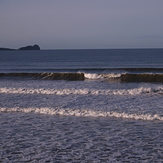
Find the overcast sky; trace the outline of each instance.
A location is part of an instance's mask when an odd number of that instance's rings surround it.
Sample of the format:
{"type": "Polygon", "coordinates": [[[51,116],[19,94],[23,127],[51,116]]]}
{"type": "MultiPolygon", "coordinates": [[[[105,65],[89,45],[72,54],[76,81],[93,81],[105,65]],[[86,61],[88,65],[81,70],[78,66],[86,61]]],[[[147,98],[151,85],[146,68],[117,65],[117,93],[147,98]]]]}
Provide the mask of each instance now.
{"type": "Polygon", "coordinates": [[[43,49],[80,49],[123,48],[163,48],[163,0],[0,0],[0,47],[18,48],[22,46],[37,44],[43,49]]]}

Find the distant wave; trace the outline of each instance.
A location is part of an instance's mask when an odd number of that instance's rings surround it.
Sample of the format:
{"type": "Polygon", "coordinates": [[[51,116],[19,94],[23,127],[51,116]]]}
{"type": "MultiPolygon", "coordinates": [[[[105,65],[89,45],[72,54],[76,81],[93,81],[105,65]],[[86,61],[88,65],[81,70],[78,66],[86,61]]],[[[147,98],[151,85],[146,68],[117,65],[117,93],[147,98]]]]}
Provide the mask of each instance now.
{"type": "Polygon", "coordinates": [[[18,77],[29,78],[42,79],[57,80],[84,80],[85,78],[84,79],[84,74],[82,73],[0,73],[0,77],[18,77]]]}
{"type": "Polygon", "coordinates": [[[122,82],[156,82],[163,83],[163,74],[161,73],[138,73],[134,74],[130,73],[48,73],[44,72],[46,73],[0,73],[0,77],[17,77],[28,78],[39,79],[58,80],[80,80],[91,79],[95,80],[99,79],[103,80],[116,79],[122,82]]]}
{"type": "Polygon", "coordinates": [[[143,87],[131,89],[110,89],[106,90],[98,89],[38,89],[20,88],[0,88],[0,93],[15,94],[45,94],[50,95],[48,94],[59,95],[131,95],[148,94],[163,94],[163,86],[157,86],[159,87],[151,88],[147,88],[143,87]]]}
{"type": "Polygon", "coordinates": [[[143,120],[147,120],[149,121],[154,120],[158,120],[163,121],[163,117],[159,115],[155,114],[154,115],[148,114],[138,114],[120,113],[112,111],[109,112],[105,111],[96,111],[84,109],[80,110],[79,109],[75,110],[68,108],[69,109],[59,108],[0,108],[0,112],[15,112],[32,113],[42,114],[51,115],[56,115],[69,116],[86,117],[108,117],[121,118],[128,119],[143,120]]]}

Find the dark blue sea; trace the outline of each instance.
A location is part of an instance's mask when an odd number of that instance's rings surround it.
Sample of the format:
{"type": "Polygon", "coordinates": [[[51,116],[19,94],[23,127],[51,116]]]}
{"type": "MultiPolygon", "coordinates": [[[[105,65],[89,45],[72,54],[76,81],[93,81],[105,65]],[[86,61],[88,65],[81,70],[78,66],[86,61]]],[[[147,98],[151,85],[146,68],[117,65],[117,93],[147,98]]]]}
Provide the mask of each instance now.
{"type": "Polygon", "coordinates": [[[85,72],[89,72],[102,73],[113,72],[112,69],[116,70],[120,70],[126,72],[125,70],[128,68],[152,68],[155,72],[154,68],[157,68],[157,70],[163,72],[163,49],[122,49],[124,50],[116,49],[110,50],[52,50],[30,51],[0,51],[0,72],[40,72],[80,72],[78,71],[85,72]]]}
{"type": "Polygon", "coordinates": [[[0,51],[0,137],[0,161],[5,162],[66,162],[81,163],[90,162],[94,163],[109,162],[154,162],[159,163],[163,161],[163,59],[163,49],[100,49],[98,50],[52,50],[30,51],[0,51]]]}

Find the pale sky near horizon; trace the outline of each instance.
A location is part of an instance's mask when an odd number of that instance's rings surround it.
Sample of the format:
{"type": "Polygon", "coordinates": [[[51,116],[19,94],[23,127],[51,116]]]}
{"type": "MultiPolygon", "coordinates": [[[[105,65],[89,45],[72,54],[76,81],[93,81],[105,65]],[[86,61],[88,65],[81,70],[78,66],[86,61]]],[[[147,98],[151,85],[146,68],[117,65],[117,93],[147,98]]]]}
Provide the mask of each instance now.
{"type": "Polygon", "coordinates": [[[38,44],[43,49],[93,49],[126,48],[163,48],[163,0],[89,0],[25,0],[27,1],[19,0],[0,0],[0,47],[17,48],[28,45],[38,44]]]}

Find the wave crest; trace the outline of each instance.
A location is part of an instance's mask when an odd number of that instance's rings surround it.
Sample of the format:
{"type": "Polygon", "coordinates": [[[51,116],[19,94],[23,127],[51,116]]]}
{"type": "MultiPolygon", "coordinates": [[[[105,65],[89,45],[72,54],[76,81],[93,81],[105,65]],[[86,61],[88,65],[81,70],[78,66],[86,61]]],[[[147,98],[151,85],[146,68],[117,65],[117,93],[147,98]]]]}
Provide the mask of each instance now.
{"type": "Polygon", "coordinates": [[[122,73],[117,74],[113,73],[105,74],[89,73],[84,73],[84,77],[87,79],[112,79],[119,78],[125,73],[121,74],[122,73]]]}
{"type": "Polygon", "coordinates": [[[0,108],[0,112],[17,112],[30,113],[34,113],[50,115],[54,115],[69,116],[86,117],[108,117],[121,118],[128,119],[143,120],[147,120],[149,121],[154,120],[158,120],[163,121],[163,117],[159,115],[155,114],[156,115],[144,114],[138,114],[120,113],[111,111],[111,112],[102,111],[98,111],[88,110],[87,109],[83,110],[82,108],[82,110],[76,109],[78,110],[73,110],[69,108],[68,109],[58,108],[0,108]]]}
{"type": "Polygon", "coordinates": [[[163,83],[163,74],[139,74],[121,73],[108,73],[104,74],[92,73],[55,73],[48,73],[44,72],[46,73],[0,73],[0,77],[18,77],[29,78],[40,79],[57,80],[73,80],[75,81],[89,79],[95,79],[93,80],[101,79],[103,80],[116,79],[114,80],[118,79],[118,81],[125,82],[154,82],[163,83]]]}

